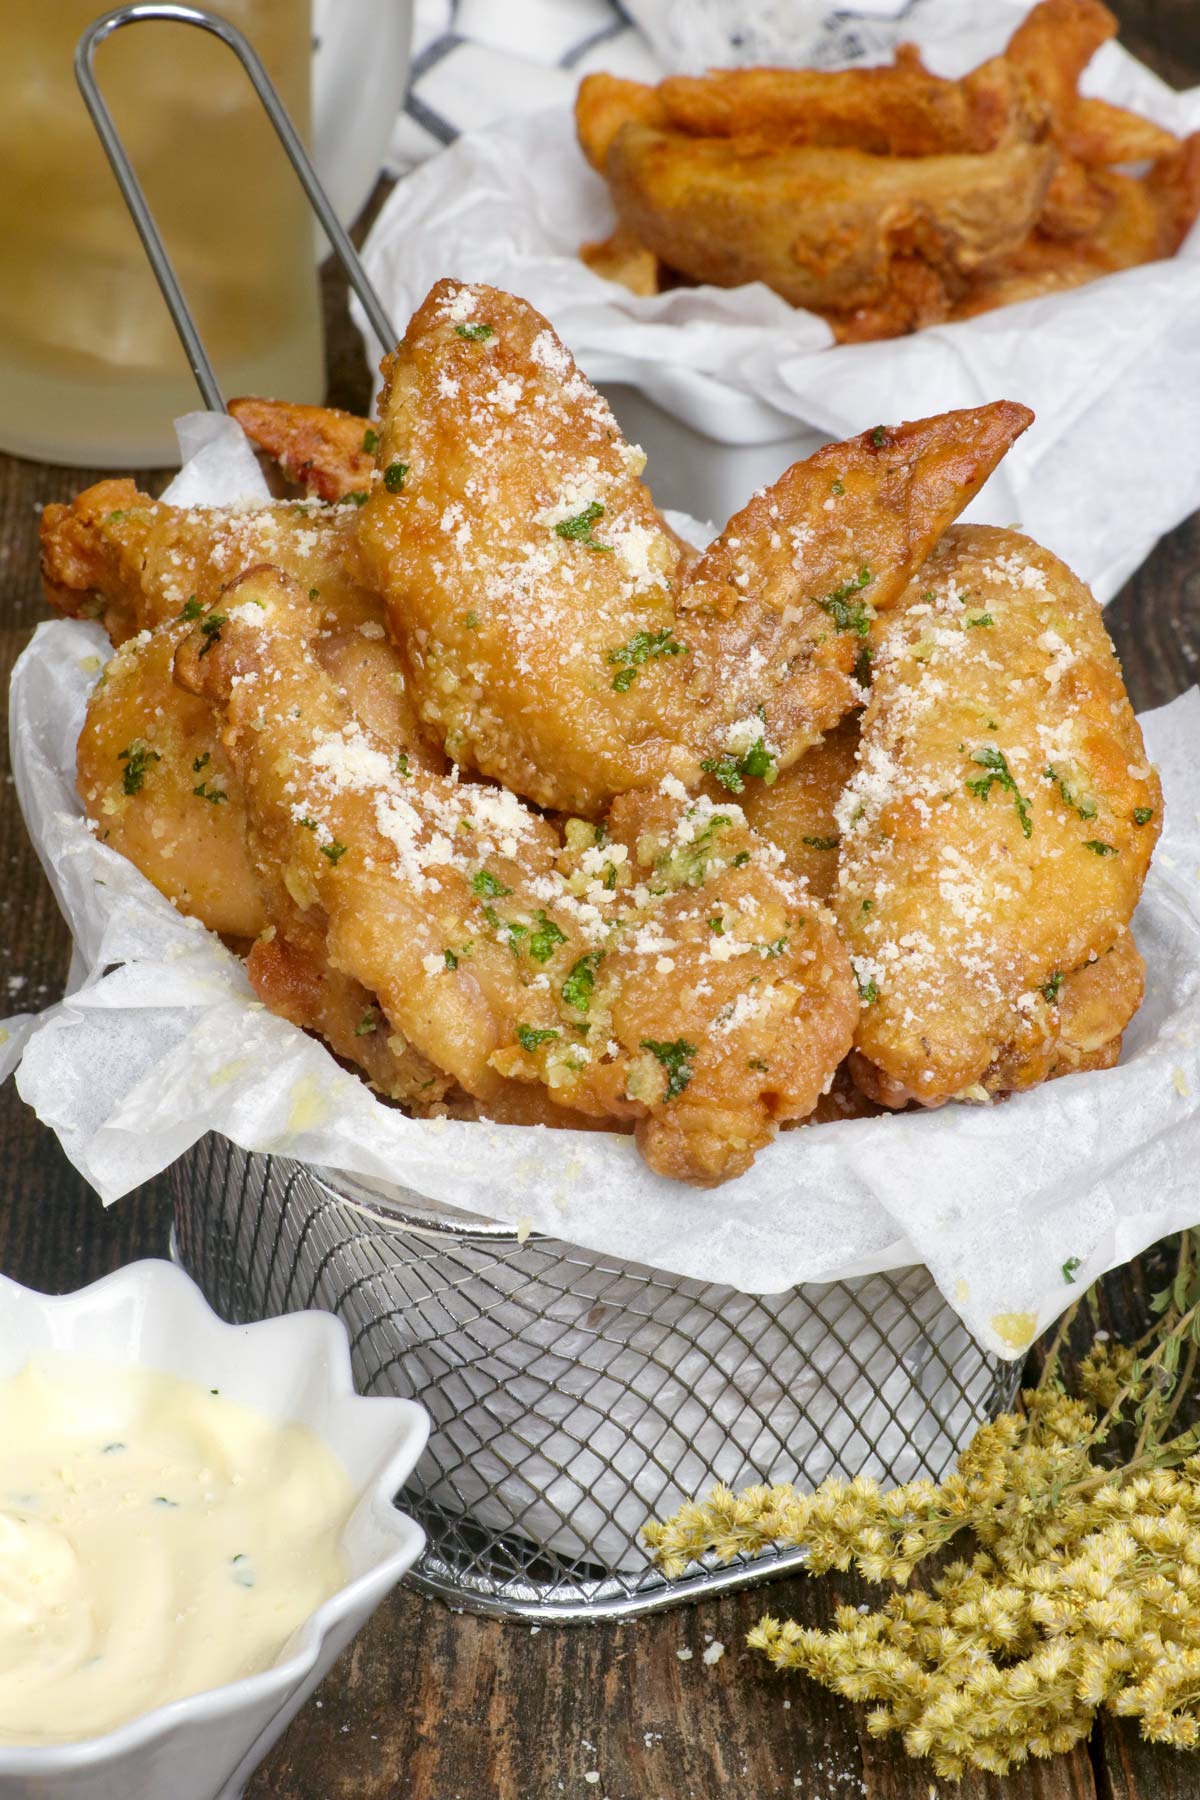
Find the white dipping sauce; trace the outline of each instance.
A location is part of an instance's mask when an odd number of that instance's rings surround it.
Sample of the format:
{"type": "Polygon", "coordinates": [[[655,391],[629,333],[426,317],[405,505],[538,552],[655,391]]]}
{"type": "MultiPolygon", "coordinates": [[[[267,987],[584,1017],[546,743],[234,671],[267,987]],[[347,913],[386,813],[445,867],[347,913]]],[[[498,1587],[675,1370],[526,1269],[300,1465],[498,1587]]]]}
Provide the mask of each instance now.
{"type": "Polygon", "coordinates": [[[295,1629],[346,1579],[338,1544],[355,1496],[349,1478],[336,1457],[303,1426],[277,1424],[222,1396],[174,1376],[57,1354],[35,1358],[17,1376],[0,1382],[0,1743],[32,1745],[94,1737],[166,1703],[268,1668],[295,1629]]]}

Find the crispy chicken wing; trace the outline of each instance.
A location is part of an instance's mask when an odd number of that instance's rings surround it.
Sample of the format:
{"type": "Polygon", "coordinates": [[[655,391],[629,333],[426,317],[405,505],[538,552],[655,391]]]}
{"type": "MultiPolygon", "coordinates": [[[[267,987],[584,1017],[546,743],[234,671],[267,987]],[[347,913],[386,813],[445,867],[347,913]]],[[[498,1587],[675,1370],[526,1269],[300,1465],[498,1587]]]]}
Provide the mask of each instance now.
{"type": "Polygon", "coordinates": [[[246,794],[252,851],[267,883],[278,869],[297,917],[286,934],[320,937],[330,967],[375,995],[390,1028],[485,1106],[513,1079],[541,1085],[555,1102],[594,1115],[634,1120],[643,1154],[658,1171],[702,1184],[740,1173],[782,1120],[806,1115],[830,1081],[852,1033],[857,1002],[846,959],[827,916],[732,807],[692,798],[676,783],[619,801],[603,834],[576,821],[563,848],[554,829],[509,794],[398,766],[383,744],[354,721],[341,694],[311,655],[312,617],[293,585],[273,570],[256,570],[229,591],[216,632],[202,620],[176,656],[176,677],[218,709],[225,748],[246,794]]]}
{"type": "Polygon", "coordinates": [[[839,830],[834,813],[842,793],[854,773],[860,730],[858,713],[854,713],[809,750],[770,786],[754,783],[742,797],[742,806],[753,829],[783,850],[789,869],[806,880],[811,891],[824,901],[830,901],[835,890],[838,860],[839,830]]]}
{"type": "Polygon", "coordinates": [[[870,1095],[890,1105],[980,1097],[1065,1071],[1103,1048],[1110,1061],[1140,996],[1140,960],[1125,939],[1160,827],[1161,797],[1097,602],[1057,558],[1014,531],[984,526],[952,529],[895,610],[874,624],[875,671],[856,770],[836,809],[841,836],[835,909],[865,1000],[852,1068],[870,1095]],[[1099,958],[1102,974],[1078,978],[1099,958]],[[1083,1022],[1093,1003],[1104,1020],[1083,1022]]]}
{"type": "Polygon", "coordinates": [[[98,838],[131,860],[180,911],[201,919],[211,929],[234,939],[253,939],[268,923],[256,876],[246,849],[240,795],[206,702],[181,691],[173,680],[173,658],[189,624],[165,624],[152,634],[127,641],[110,660],[90,701],[77,749],[77,789],[98,838]]]}
{"type": "Polygon", "coordinates": [[[278,465],[285,475],[324,502],[338,501],[366,491],[374,465],[375,431],[370,421],[339,409],[252,397],[232,399],[227,408],[251,440],[278,465]]]}
{"type": "Polygon", "coordinates": [[[707,768],[739,792],[747,775],[770,776],[836,724],[860,695],[853,674],[871,611],[886,608],[1032,416],[1009,402],[870,433],[822,450],[755,497],[683,575],[641,480],[642,454],[623,442],[611,413],[541,316],[525,303],[489,288],[442,282],[427,297],[388,367],[379,457],[382,476],[358,516],[365,562],[386,598],[421,720],[455,760],[546,806],[597,818],[615,794],[656,785],[667,773],[694,787],[707,768]]]}

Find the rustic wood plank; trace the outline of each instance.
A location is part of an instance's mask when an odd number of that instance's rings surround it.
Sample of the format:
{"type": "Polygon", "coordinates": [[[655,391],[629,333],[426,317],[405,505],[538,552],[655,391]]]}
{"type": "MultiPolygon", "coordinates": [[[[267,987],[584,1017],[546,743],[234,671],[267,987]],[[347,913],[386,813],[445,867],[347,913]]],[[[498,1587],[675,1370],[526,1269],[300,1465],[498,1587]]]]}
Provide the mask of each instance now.
{"type": "MultiPolygon", "coordinates": [[[[752,1794],[764,1800],[930,1800],[1136,1800],[1181,1800],[1200,1791],[1196,1761],[1144,1745],[1132,1729],[1106,1720],[1093,1744],[1096,1773],[1083,1750],[996,1782],[980,1776],[953,1788],[866,1732],[863,1716],[806,1681],[776,1675],[744,1648],[744,1632],[766,1609],[826,1623],[837,1598],[870,1599],[870,1589],[798,1579],[632,1623],[571,1632],[473,1619],[403,1589],[382,1608],[250,1786],[256,1800],[485,1800],[572,1800],[713,1800],[713,1796],[752,1794]],[[719,1640],[726,1650],[708,1665],[703,1652],[719,1640]]],[[[0,1152],[8,1181],[0,1212],[0,1268],[22,1281],[53,1290],[71,1289],[139,1255],[164,1253],[169,1218],[163,1183],[157,1181],[105,1213],[9,1084],[0,1094],[0,1152]]],[[[1167,537],[1108,613],[1136,706],[1156,705],[1182,690],[1200,671],[1200,522],[1192,521],[1167,537]]],[[[9,776],[0,787],[0,832],[8,875],[0,901],[0,997],[15,979],[10,1005],[44,1005],[59,993],[68,958],[66,933],[22,828],[9,776]]],[[[0,560],[6,601],[0,630],[0,681],[41,613],[36,577],[35,504],[77,492],[91,472],[54,470],[0,457],[0,560]]],[[[1118,7],[1128,45],[1176,83],[1194,79],[1200,68],[1200,11],[1191,0],[1125,0],[1118,7]]],[[[339,310],[344,282],[331,270],[326,279],[331,401],[360,411],[366,408],[370,380],[357,338],[339,310]]],[[[1121,1272],[1105,1283],[1103,1320],[1113,1330],[1137,1328],[1144,1315],[1146,1283],[1121,1272]]]]}

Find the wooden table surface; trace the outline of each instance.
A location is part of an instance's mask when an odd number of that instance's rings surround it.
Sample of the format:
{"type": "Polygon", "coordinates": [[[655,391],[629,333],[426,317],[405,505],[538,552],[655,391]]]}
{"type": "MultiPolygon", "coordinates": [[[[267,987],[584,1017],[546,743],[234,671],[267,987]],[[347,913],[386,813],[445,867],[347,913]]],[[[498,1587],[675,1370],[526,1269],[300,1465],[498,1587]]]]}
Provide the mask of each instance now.
{"type": "MultiPolygon", "coordinates": [[[[758,1800],[927,1800],[956,1791],[961,1800],[1186,1800],[1200,1795],[1200,1759],[1149,1747],[1125,1724],[1105,1719],[1089,1746],[1004,1779],[970,1777],[956,1790],[866,1731],[862,1714],[803,1681],[775,1676],[742,1642],[764,1607],[818,1624],[840,1599],[862,1597],[851,1578],[808,1583],[803,1577],[624,1625],[537,1630],[467,1617],[403,1589],[383,1606],[252,1782],[248,1794],[260,1800],[671,1800],[753,1796],[758,1800]],[[706,1665],[701,1654],[715,1640],[726,1646],[721,1660],[706,1665]]],[[[164,1180],[154,1181],[106,1213],[8,1083],[0,1093],[0,1164],[7,1172],[7,1195],[0,1207],[0,1271],[37,1288],[67,1291],[135,1258],[165,1252],[169,1220],[164,1180]]],[[[1196,679],[1200,655],[1200,514],[1165,538],[1106,613],[1137,709],[1168,701],[1196,679]]],[[[35,1009],[57,998],[68,964],[67,936],[20,819],[8,772],[0,791],[0,841],[9,873],[0,901],[0,1012],[35,1009]]],[[[1,681],[42,613],[37,574],[35,505],[77,493],[95,472],[49,468],[0,456],[1,681]]],[[[1200,9],[1195,0],[1110,0],[1122,18],[1124,42],[1179,86],[1200,80],[1200,9]]],[[[363,409],[367,394],[366,368],[345,320],[340,278],[326,278],[332,401],[363,409]]],[[[1141,1280],[1121,1272],[1105,1283],[1106,1324],[1131,1327],[1144,1315],[1141,1280]]]]}

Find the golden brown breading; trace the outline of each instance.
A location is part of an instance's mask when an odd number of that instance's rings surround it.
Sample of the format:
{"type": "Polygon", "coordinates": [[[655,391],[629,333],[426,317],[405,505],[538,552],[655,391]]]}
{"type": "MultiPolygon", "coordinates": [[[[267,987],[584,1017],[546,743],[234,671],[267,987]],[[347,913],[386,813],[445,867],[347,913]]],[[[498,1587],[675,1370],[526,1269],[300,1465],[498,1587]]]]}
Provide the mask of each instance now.
{"type": "Polygon", "coordinates": [[[313,406],[253,397],[231,399],[227,408],[251,440],[278,464],[284,475],[323,501],[333,502],[367,489],[374,466],[374,432],[370,421],[337,408],[313,406]]]}
{"type": "Polygon", "coordinates": [[[245,569],[269,558],[301,582],[331,627],[346,628],[377,624],[383,616],[379,600],[357,577],[353,505],[325,507],[313,502],[279,502],[254,508],[174,507],[152,499],[127,480],[102,482],[86,489],[69,505],[53,504],[43,508],[41,530],[43,580],[47,599],[57,610],[72,616],[102,616],[114,644],[175,617],[193,600],[207,610],[245,569]]]}
{"type": "Polygon", "coordinates": [[[880,303],[887,295],[896,257],[916,256],[940,277],[949,297],[964,277],[1015,248],[1028,235],[1039,215],[1057,160],[1050,146],[1021,143],[986,153],[903,158],[874,156],[862,150],[763,146],[751,140],[703,139],[627,123],[610,145],[605,172],[620,223],[666,264],[697,281],[728,287],[760,279],[794,305],[837,314],[880,303]]]}
{"type": "MultiPolygon", "coordinates": [[[[833,71],[768,67],[713,70],[702,76],[669,76],[648,93],[657,95],[666,126],[696,137],[759,138],[768,143],[857,149],[879,155],[914,157],[992,150],[1012,142],[1033,141],[1042,131],[1046,112],[1017,66],[998,57],[958,82],[931,74],[913,45],[902,45],[893,64],[833,71]]],[[[648,100],[639,113],[629,106],[624,118],[641,117],[645,123],[657,123],[648,100]]]]}
{"type": "Polygon", "coordinates": [[[609,146],[617,131],[630,120],[658,124],[666,122],[663,106],[657,89],[636,81],[615,77],[606,73],[596,73],[584,77],[577,92],[575,111],[577,136],[583,153],[593,168],[603,174],[609,146]]]}
{"type": "Polygon", "coordinates": [[[525,303],[487,287],[442,282],[426,298],[389,366],[379,453],[383,478],[358,516],[364,559],[387,601],[420,718],[453,759],[550,808],[598,817],[614,795],[674,776],[695,787],[704,767],[763,774],[788,764],[841,718],[859,697],[853,673],[868,612],[888,605],[1033,415],[1009,402],[873,432],[822,450],[755,497],[684,574],[639,476],[644,458],[622,440],[613,416],[541,316],[525,303]]]}
{"type": "MultiPolygon", "coordinates": [[[[1067,1053],[1042,1056],[1063,1033],[1063,980],[1122,943],[1160,830],[1161,797],[1100,611],[1091,594],[1057,558],[1014,531],[960,526],[948,534],[898,606],[872,627],[875,670],[856,773],[838,805],[841,841],[835,910],[866,1001],[856,1037],[855,1075],[873,1096],[890,1104],[978,1097],[1026,1082],[1041,1056],[1046,1074],[1066,1072],[1067,1053]]],[[[1117,1033],[1136,1004],[1138,991],[1124,952],[1114,1016],[1117,1033]]]]}
{"type": "Polygon", "coordinates": [[[580,259],[599,276],[617,282],[636,295],[651,296],[661,292],[664,280],[663,266],[653,252],[645,248],[633,233],[619,225],[607,239],[582,244],[579,251],[580,259]]]}
{"type": "Polygon", "coordinates": [[[682,789],[629,797],[614,808],[607,840],[578,824],[561,854],[554,829],[507,794],[396,766],[395,761],[355,720],[311,653],[312,617],[292,583],[270,570],[256,570],[230,590],[218,631],[201,622],[177,655],[176,676],[221,713],[223,742],[243,785],[254,855],[267,880],[280,869],[301,930],[319,936],[329,965],[375,995],[392,1029],[486,1105],[513,1079],[539,1083],[555,1101],[595,1115],[634,1119],[642,1152],[657,1171],[706,1185],[743,1171],[780,1121],[810,1112],[848,1045],[857,1008],[849,967],[828,918],[731,807],[690,799],[682,789]]]}
{"type": "Polygon", "coordinates": [[[256,994],[271,1011],[322,1037],[337,1056],[358,1066],[376,1091],[422,1115],[440,1106],[453,1085],[450,1078],[420,1055],[387,1021],[371,994],[351,977],[333,970],[321,955],[292,943],[273,926],[251,946],[245,967],[256,994]]]}
{"type": "Polygon", "coordinates": [[[747,788],[740,802],[753,829],[783,850],[789,869],[806,880],[810,889],[821,901],[830,901],[836,886],[839,832],[834,813],[843,790],[853,774],[860,733],[859,717],[856,711],[778,777],[772,786],[756,783],[747,788]]]}
{"type": "Polygon", "coordinates": [[[236,781],[205,701],[182,692],[173,681],[173,656],[189,625],[166,625],[151,635],[130,640],[111,658],[90,701],[77,748],[77,788],[98,840],[125,855],[180,911],[202,920],[208,928],[233,939],[252,939],[268,924],[259,884],[244,843],[244,820],[236,781]]]}

